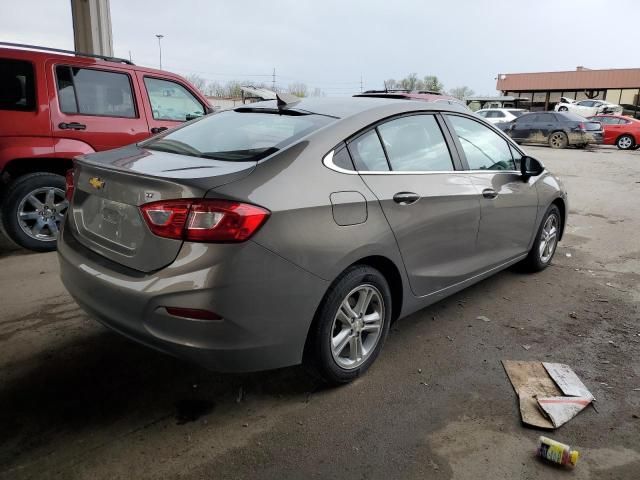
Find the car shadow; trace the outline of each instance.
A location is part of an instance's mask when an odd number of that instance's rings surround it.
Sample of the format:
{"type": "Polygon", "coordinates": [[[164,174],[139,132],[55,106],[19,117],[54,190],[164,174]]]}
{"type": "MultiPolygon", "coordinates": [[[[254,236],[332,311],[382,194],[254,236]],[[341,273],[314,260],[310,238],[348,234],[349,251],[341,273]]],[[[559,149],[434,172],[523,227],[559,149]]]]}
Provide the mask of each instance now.
{"type": "Polygon", "coordinates": [[[24,461],[35,450],[56,445],[61,440],[83,438],[101,429],[108,429],[116,424],[123,424],[132,429],[141,428],[159,421],[174,421],[178,425],[194,421],[223,405],[225,413],[234,408],[240,409],[247,398],[282,397],[300,397],[303,401],[305,396],[324,387],[299,367],[247,374],[221,374],[208,371],[198,366],[147,348],[106,330],[97,331],[62,343],[57,348],[9,367],[16,373],[0,372],[0,409],[0,471],[24,461]]]}

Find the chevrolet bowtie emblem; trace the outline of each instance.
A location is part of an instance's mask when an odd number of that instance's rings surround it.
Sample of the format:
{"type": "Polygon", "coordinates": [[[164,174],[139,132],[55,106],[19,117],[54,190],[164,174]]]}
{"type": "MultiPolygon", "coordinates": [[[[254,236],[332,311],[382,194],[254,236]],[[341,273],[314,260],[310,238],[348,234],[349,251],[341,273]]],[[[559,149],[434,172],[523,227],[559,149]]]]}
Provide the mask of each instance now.
{"type": "Polygon", "coordinates": [[[104,181],[98,177],[91,177],[89,180],[89,184],[96,189],[101,189],[105,186],[105,181],[104,181]]]}

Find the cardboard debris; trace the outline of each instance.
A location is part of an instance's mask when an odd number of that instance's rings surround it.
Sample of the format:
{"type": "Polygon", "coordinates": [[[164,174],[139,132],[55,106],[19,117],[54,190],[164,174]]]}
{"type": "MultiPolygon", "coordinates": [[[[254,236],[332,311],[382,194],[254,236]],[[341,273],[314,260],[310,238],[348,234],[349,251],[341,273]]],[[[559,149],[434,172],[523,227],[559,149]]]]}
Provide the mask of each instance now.
{"type": "Polygon", "coordinates": [[[592,402],[594,398],[570,367],[563,364],[504,360],[503,366],[519,398],[520,410],[523,423],[540,428],[551,429],[557,428],[571,419],[592,402]]]}

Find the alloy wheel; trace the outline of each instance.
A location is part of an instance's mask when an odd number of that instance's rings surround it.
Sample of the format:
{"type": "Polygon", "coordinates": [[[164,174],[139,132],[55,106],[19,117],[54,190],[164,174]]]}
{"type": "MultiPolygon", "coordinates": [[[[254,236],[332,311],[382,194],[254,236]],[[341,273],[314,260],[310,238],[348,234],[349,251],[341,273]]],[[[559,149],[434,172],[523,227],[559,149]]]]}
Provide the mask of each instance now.
{"type": "Polygon", "coordinates": [[[623,150],[629,149],[633,146],[633,142],[630,136],[624,135],[618,139],[618,147],[621,149],[625,149],[623,150]]]}
{"type": "Polygon", "coordinates": [[[564,134],[560,132],[555,132],[557,133],[552,134],[549,141],[552,147],[555,148],[564,148],[564,147],[566,143],[564,134]]]}
{"type": "Polygon", "coordinates": [[[34,190],[27,194],[21,201],[18,207],[17,212],[18,222],[23,232],[31,238],[41,241],[55,241],[68,206],[68,202],[65,197],[65,192],[61,189],[53,187],[42,187],[34,190]]]}
{"type": "Polygon", "coordinates": [[[348,370],[356,368],[363,364],[375,348],[381,336],[385,314],[385,308],[383,298],[379,290],[372,285],[366,284],[355,288],[348,293],[340,305],[334,318],[331,330],[331,351],[333,359],[340,367],[348,370]]]}
{"type": "Polygon", "coordinates": [[[557,244],[558,227],[559,223],[558,217],[552,213],[546,220],[541,233],[541,237],[539,247],[539,253],[541,262],[545,263],[545,264],[549,262],[555,251],[557,244]]]}

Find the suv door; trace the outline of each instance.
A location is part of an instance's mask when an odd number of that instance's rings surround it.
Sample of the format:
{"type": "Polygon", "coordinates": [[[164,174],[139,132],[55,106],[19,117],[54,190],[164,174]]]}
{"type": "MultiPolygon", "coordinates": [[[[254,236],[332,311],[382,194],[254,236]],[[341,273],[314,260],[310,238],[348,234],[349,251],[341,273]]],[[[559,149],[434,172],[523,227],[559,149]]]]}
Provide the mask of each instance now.
{"type": "Polygon", "coordinates": [[[49,75],[49,91],[54,93],[50,104],[51,112],[52,134],[56,141],[56,150],[66,150],[63,139],[79,140],[89,145],[96,151],[111,149],[139,141],[149,136],[147,122],[136,101],[138,92],[128,70],[93,68],[71,64],[59,64],[49,61],[47,68],[49,75]]]}
{"type": "Polygon", "coordinates": [[[142,72],[137,72],[141,88],[144,90],[143,102],[147,115],[150,133],[155,134],[206,114],[208,110],[188,88],[177,81],[151,76],[142,72]]]}
{"type": "Polygon", "coordinates": [[[479,197],[468,175],[459,171],[462,167],[457,156],[450,151],[446,130],[441,129],[441,118],[433,114],[415,114],[395,118],[380,124],[348,142],[348,147],[361,178],[375,194],[394,233],[405,265],[412,291],[418,296],[428,295],[469,278],[477,268],[473,263],[480,213],[479,197]]]}
{"type": "Polygon", "coordinates": [[[528,252],[535,230],[538,205],[538,196],[535,182],[538,177],[532,177],[524,182],[519,170],[519,164],[522,154],[503,137],[481,123],[469,118],[454,114],[447,114],[446,117],[472,181],[476,188],[481,207],[481,218],[477,244],[477,252],[480,262],[489,269],[505,263],[528,252]]]}

